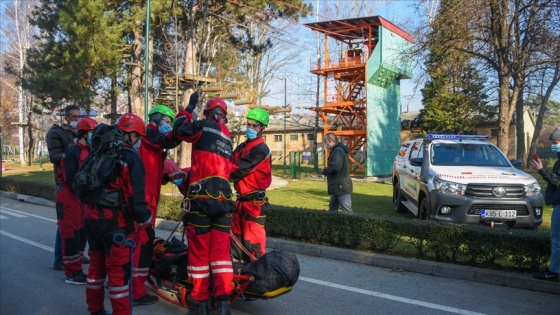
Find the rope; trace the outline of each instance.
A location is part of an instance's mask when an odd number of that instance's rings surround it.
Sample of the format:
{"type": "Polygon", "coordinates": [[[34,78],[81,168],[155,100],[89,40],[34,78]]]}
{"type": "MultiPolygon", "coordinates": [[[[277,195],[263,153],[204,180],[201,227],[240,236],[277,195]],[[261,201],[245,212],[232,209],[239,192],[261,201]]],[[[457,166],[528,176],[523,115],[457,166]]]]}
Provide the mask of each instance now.
{"type": "Polygon", "coordinates": [[[113,237],[113,242],[117,245],[123,245],[130,248],[130,269],[131,273],[129,279],[129,296],[131,311],[131,315],[132,313],[133,305],[132,282],[133,260],[133,256],[134,248],[136,248],[137,244],[135,240],[131,238],[126,238],[126,236],[122,233],[116,233],[113,237]]]}
{"type": "Polygon", "coordinates": [[[230,236],[238,247],[246,254],[247,254],[252,261],[256,261],[257,259],[256,257],[245,248],[233,233],[230,229],[230,236]]]}

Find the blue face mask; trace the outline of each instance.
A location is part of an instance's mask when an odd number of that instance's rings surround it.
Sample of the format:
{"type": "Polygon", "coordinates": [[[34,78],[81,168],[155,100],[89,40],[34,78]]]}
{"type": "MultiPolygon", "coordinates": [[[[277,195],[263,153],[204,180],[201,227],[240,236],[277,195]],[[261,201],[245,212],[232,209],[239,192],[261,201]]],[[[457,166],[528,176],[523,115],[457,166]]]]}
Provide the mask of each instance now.
{"type": "Polygon", "coordinates": [[[138,151],[140,147],[141,141],[139,138],[138,141],[133,145],[133,149],[136,151],[138,151]]]}
{"type": "Polygon", "coordinates": [[[560,152],[560,144],[552,144],[551,147],[551,151],[556,153],[559,152],[560,152]]]}
{"type": "Polygon", "coordinates": [[[87,142],[91,147],[92,143],[92,133],[88,133],[87,139],[86,140],[87,142]]]}
{"type": "Polygon", "coordinates": [[[245,132],[246,137],[251,140],[256,139],[258,135],[257,131],[254,130],[250,128],[247,128],[245,132]]]}
{"type": "Polygon", "coordinates": [[[173,181],[174,184],[178,186],[182,184],[183,182],[183,178],[179,178],[181,179],[177,179],[173,181]]]}
{"type": "Polygon", "coordinates": [[[163,123],[163,124],[158,126],[158,129],[161,134],[166,134],[172,130],[172,127],[167,123],[163,123]]]}

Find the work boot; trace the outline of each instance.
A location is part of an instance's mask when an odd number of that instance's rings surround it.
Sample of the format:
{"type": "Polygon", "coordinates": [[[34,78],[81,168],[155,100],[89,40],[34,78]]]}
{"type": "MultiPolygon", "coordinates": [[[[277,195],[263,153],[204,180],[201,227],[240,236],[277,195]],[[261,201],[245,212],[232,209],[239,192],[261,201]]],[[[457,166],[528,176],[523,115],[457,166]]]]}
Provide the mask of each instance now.
{"type": "Polygon", "coordinates": [[[206,300],[204,301],[195,301],[194,309],[190,309],[187,314],[188,315],[209,315],[208,310],[208,301],[206,300]]]}
{"type": "Polygon", "coordinates": [[[227,299],[219,300],[217,302],[217,314],[220,315],[231,315],[230,304],[229,296],[227,299]]]}

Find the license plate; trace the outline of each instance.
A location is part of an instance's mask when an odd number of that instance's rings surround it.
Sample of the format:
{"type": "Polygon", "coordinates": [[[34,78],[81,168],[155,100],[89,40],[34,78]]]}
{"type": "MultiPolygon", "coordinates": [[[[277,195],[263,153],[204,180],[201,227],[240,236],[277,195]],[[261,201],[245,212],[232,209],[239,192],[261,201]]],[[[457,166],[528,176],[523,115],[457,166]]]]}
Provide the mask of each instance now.
{"type": "Polygon", "coordinates": [[[486,219],[493,219],[512,220],[516,219],[516,210],[488,210],[482,209],[481,212],[481,218],[486,219]]]}

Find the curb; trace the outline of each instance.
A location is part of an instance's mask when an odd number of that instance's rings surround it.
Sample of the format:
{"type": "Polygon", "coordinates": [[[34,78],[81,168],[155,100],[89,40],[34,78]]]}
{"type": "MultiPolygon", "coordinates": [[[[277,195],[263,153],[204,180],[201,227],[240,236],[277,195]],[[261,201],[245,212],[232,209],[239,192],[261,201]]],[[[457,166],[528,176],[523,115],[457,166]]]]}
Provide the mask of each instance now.
{"type": "Polygon", "coordinates": [[[52,201],[42,198],[30,196],[25,195],[11,192],[1,191],[0,192],[0,197],[4,197],[17,200],[19,201],[31,203],[49,207],[55,207],[56,203],[52,201]]]}
{"type": "Polygon", "coordinates": [[[534,279],[531,275],[518,273],[494,270],[444,263],[420,260],[416,259],[357,251],[340,248],[305,243],[275,238],[267,237],[267,247],[297,253],[326,258],[333,259],[391,269],[395,271],[405,271],[450,278],[458,279],[503,286],[536,291],[553,294],[560,294],[560,283],[556,282],[551,282],[534,279]]]}
{"type": "MultiPolygon", "coordinates": [[[[391,269],[397,272],[405,271],[437,276],[516,288],[560,295],[560,283],[544,281],[535,279],[530,275],[526,274],[494,270],[437,262],[372,253],[363,252],[340,248],[299,242],[277,238],[267,237],[267,248],[288,251],[301,254],[338,260],[391,269]]],[[[28,196],[20,194],[0,191],[0,196],[17,200],[51,207],[55,207],[55,203],[46,199],[28,196]]],[[[164,230],[182,232],[184,227],[176,221],[156,219],[156,228],[164,230]]]]}

